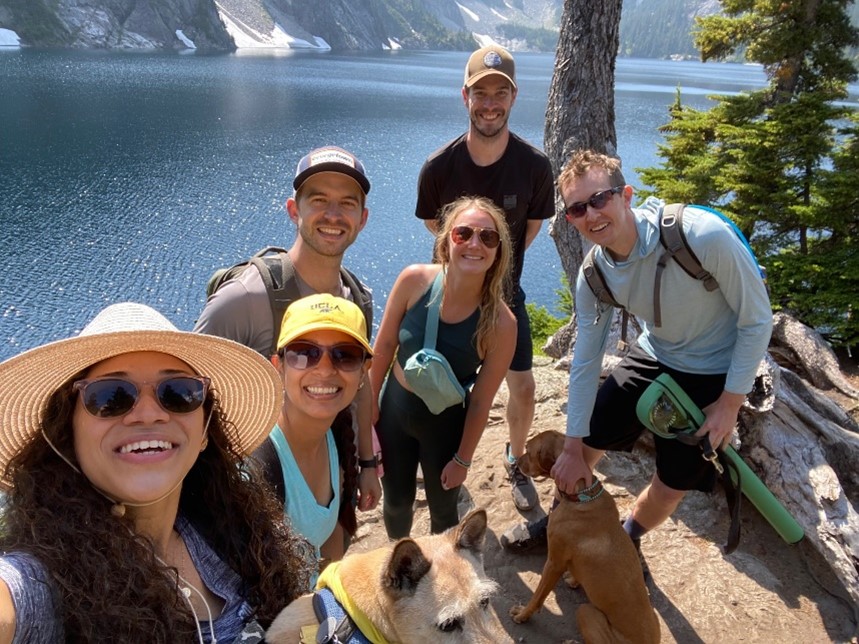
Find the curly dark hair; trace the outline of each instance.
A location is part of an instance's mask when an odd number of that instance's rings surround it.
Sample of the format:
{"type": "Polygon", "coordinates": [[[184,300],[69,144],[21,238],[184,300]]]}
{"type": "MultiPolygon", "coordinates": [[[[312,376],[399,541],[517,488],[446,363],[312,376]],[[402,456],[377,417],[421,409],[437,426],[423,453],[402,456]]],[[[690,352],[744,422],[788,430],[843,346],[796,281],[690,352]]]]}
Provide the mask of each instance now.
{"type": "MultiPolygon", "coordinates": [[[[85,642],[106,641],[197,642],[196,619],[179,593],[176,569],[159,562],[150,539],[134,532],[132,519],[111,515],[108,502],[85,478],[62,461],[38,432],[26,447],[10,461],[6,472],[14,487],[8,493],[0,537],[2,551],[29,552],[45,567],[55,585],[67,641],[85,642]]],[[[308,589],[310,573],[302,540],[284,525],[281,508],[266,484],[260,483],[233,445],[238,445],[235,427],[223,416],[215,392],[210,390],[203,408],[207,417],[212,412],[208,430],[208,443],[183,481],[179,510],[214,550],[242,578],[244,594],[261,626],[267,627],[281,609],[308,589]]],[[[40,428],[73,464],[76,460],[73,446],[72,415],[76,400],[72,386],[78,375],[58,389],[48,401],[40,428]]]]}

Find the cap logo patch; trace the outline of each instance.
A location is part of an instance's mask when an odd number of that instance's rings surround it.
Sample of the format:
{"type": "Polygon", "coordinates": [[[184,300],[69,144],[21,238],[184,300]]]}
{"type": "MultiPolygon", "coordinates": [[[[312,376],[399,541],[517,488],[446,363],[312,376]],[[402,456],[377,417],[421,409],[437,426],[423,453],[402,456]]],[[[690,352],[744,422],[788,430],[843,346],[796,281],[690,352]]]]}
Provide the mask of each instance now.
{"type": "Polygon", "coordinates": [[[326,302],[322,302],[320,303],[311,305],[310,309],[321,314],[328,314],[341,311],[340,306],[335,304],[336,305],[326,302]]]}
{"type": "Polygon", "coordinates": [[[496,68],[502,66],[502,61],[501,57],[496,51],[491,51],[486,53],[483,59],[483,63],[485,67],[490,68],[496,68]]]}
{"type": "Polygon", "coordinates": [[[339,150],[329,149],[320,151],[312,155],[309,162],[311,167],[324,163],[337,163],[345,165],[355,169],[355,159],[339,150]]]}

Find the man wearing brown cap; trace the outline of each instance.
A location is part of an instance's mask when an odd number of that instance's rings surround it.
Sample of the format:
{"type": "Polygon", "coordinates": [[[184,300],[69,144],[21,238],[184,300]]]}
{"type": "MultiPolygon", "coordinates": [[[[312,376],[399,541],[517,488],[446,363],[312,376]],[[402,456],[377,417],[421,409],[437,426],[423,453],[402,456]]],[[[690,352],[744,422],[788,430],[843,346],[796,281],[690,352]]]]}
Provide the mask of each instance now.
{"type": "MultiPolygon", "coordinates": [[[[371,187],[363,165],[351,152],[333,146],[314,149],[299,161],[293,183],[294,193],[284,204],[289,217],[295,223],[298,233],[287,254],[296,296],[301,297],[318,293],[328,293],[354,301],[366,310],[372,311],[371,291],[341,266],[343,255],[367,222],[366,196],[371,187]]],[[[256,266],[250,266],[238,276],[226,282],[210,296],[196,323],[194,331],[232,339],[270,357],[272,345],[280,330],[273,316],[273,308],[262,276],[256,266]]],[[[370,387],[363,387],[357,395],[358,453],[361,465],[359,509],[366,510],[374,508],[382,494],[376,471],[372,442],[370,387]]]]}
{"type": "Polygon", "coordinates": [[[416,216],[423,220],[431,232],[437,232],[439,211],[446,204],[463,195],[478,195],[492,199],[505,213],[512,237],[514,252],[511,274],[510,306],[518,321],[517,347],[506,378],[509,391],[507,414],[510,441],[503,459],[511,484],[514,503],[521,510],[529,510],[537,504],[537,494],[532,481],[516,467],[516,458],[524,453],[526,439],[533,420],[535,385],[532,369],[532,345],[529,320],[525,307],[525,294],[520,285],[525,252],[538,233],[543,220],[552,216],[554,208],[554,186],[550,163],[545,155],[509,130],[508,119],[517,94],[514,59],[508,51],[495,44],[474,51],[466,65],[462,97],[470,119],[468,131],[445,145],[428,157],[420,172],[416,216]]]}

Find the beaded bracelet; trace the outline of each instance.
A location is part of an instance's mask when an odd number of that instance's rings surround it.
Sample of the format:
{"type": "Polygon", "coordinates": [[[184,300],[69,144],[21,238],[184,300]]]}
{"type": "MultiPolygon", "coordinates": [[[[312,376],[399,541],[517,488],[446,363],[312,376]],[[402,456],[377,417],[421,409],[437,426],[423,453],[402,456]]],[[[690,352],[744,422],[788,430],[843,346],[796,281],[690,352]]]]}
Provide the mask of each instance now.
{"type": "Polygon", "coordinates": [[[465,469],[469,469],[472,463],[471,461],[465,461],[459,456],[457,452],[455,452],[452,459],[455,463],[459,465],[465,469]]]}

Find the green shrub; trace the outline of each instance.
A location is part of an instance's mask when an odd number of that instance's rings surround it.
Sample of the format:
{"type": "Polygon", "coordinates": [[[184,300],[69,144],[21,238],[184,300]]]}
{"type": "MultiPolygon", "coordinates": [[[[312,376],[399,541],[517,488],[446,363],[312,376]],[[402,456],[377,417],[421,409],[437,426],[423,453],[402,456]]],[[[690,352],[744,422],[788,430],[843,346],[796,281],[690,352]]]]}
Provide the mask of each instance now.
{"type": "Polygon", "coordinates": [[[567,319],[557,318],[551,315],[545,306],[538,306],[532,303],[526,303],[526,309],[530,318],[531,334],[535,354],[540,355],[544,355],[542,348],[549,336],[553,335],[558,329],[566,323],[567,319]]]}

